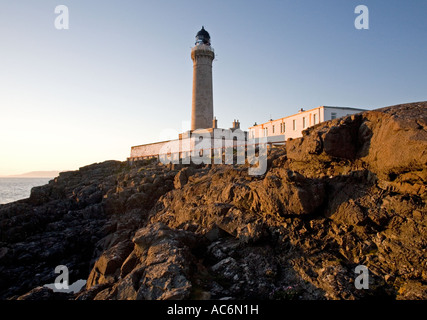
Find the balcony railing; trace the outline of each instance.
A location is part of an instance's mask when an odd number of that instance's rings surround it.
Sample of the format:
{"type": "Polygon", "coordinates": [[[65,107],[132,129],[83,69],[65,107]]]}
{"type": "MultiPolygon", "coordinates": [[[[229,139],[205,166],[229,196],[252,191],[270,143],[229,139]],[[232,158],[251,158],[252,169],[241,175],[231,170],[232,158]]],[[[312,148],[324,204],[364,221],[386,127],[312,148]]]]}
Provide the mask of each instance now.
{"type": "Polygon", "coordinates": [[[202,44],[198,44],[200,45],[197,45],[192,48],[192,52],[196,50],[204,50],[214,52],[214,51],[213,47],[212,47],[208,45],[202,44]]]}

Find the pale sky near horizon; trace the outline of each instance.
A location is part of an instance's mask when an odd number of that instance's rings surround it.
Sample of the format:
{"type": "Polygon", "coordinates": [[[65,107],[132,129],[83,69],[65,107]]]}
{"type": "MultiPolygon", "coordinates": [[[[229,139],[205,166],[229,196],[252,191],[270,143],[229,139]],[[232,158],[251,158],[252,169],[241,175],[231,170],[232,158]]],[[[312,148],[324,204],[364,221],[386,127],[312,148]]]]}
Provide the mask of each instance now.
{"type": "Polygon", "coordinates": [[[45,170],[75,170],[82,166],[111,159],[124,160],[130,155],[130,146],[158,141],[171,137],[188,128],[191,114],[192,66],[190,52],[196,34],[203,24],[210,34],[216,57],[213,66],[214,111],[219,127],[230,127],[233,119],[239,119],[244,130],[253,124],[293,114],[301,108],[308,109],[323,105],[373,109],[390,105],[427,100],[427,1],[331,0],[278,0],[256,1],[246,0],[120,1],[48,0],[38,1],[0,1],[0,176],[45,170]],[[369,30],[356,30],[354,8],[361,3],[369,8],[369,30]],[[56,30],[54,8],[65,4],[69,9],[69,30],[56,30]]]}

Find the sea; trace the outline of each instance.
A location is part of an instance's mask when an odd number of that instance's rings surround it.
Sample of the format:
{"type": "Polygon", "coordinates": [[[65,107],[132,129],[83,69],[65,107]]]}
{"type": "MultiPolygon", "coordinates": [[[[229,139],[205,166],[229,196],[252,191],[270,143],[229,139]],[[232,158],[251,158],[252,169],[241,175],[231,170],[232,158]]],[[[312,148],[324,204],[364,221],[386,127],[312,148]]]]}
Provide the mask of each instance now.
{"type": "Polygon", "coordinates": [[[0,204],[4,204],[27,198],[29,197],[31,192],[31,188],[47,184],[47,183],[54,178],[38,178],[9,177],[5,178],[0,178],[0,204]]]}

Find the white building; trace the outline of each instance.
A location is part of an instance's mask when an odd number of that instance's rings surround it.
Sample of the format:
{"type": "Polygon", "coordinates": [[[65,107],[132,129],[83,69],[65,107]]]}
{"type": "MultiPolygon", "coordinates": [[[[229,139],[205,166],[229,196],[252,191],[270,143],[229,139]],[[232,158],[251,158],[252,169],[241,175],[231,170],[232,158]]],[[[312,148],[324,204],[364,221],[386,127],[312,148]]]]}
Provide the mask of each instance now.
{"type": "Polygon", "coordinates": [[[269,121],[261,124],[256,124],[249,128],[249,139],[263,137],[267,137],[268,142],[273,143],[284,143],[287,139],[292,138],[292,139],[302,137],[302,131],[313,125],[326,121],[362,112],[367,110],[344,107],[339,107],[321,106],[307,111],[302,109],[296,114],[278,119],[269,121]]]}

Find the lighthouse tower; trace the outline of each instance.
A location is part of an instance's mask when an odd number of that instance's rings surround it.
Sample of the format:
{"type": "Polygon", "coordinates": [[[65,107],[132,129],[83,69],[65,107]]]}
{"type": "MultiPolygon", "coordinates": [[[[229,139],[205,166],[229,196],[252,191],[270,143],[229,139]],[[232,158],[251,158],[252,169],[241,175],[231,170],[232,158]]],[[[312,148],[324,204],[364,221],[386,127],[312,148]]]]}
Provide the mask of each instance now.
{"type": "Polygon", "coordinates": [[[213,120],[213,104],[212,81],[212,62],[215,56],[213,48],[211,46],[209,33],[203,28],[197,33],[195,46],[191,49],[191,57],[193,61],[193,86],[192,105],[191,130],[212,128],[213,120]]]}

